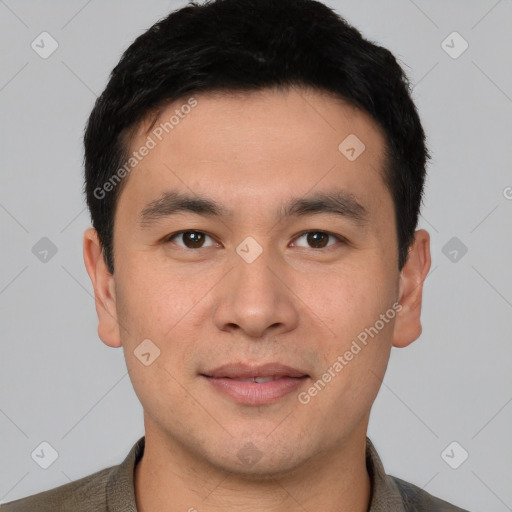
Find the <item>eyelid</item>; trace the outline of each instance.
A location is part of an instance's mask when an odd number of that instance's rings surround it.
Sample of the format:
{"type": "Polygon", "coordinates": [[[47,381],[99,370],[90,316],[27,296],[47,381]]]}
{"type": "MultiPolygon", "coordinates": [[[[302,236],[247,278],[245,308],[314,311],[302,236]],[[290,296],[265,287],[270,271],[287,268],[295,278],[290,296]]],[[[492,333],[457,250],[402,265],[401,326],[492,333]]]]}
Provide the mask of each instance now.
{"type": "MultiPolygon", "coordinates": [[[[320,229],[309,229],[303,231],[295,236],[294,240],[301,238],[301,237],[310,233],[321,233],[337,239],[337,241],[347,245],[350,242],[346,238],[341,235],[326,230],[320,229]]],[[[315,251],[327,250],[336,246],[336,244],[332,244],[322,248],[314,249],[316,248],[309,248],[315,251]]]]}
{"type": "MultiPolygon", "coordinates": [[[[163,243],[171,243],[172,239],[181,235],[185,233],[191,232],[203,234],[215,241],[217,245],[218,243],[214,236],[205,231],[193,229],[187,229],[178,231],[165,236],[162,240],[163,243]]],[[[196,249],[192,249],[182,246],[178,245],[178,247],[182,249],[187,250],[198,251],[196,250],[207,248],[213,246],[204,247],[200,247],[196,249]]]]}

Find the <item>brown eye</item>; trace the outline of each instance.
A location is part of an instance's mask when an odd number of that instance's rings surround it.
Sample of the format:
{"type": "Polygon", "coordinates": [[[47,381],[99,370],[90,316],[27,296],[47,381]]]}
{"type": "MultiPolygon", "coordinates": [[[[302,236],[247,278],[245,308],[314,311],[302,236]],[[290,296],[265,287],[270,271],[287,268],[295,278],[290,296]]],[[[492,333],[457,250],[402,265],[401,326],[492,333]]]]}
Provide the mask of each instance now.
{"type": "MultiPolygon", "coordinates": [[[[332,246],[336,242],[328,244],[330,237],[339,241],[343,243],[343,239],[340,237],[326,232],[320,231],[309,231],[300,235],[297,240],[304,238],[306,239],[306,242],[310,248],[317,249],[321,249],[332,246]]],[[[304,246],[298,245],[302,247],[304,246]]]]}
{"type": "Polygon", "coordinates": [[[201,231],[182,231],[170,236],[165,240],[168,242],[174,241],[178,246],[190,249],[195,249],[202,248],[206,238],[212,238],[201,231]],[[180,240],[181,244],[176,242],[175,240],[180,240]]]}
{"type": "Polygon", "coordinates": [[[311,232],[306,235],[307,242],[313,246],[315,248],[322,248],[326,246],[328,242],[329,236],[328,234],[320,232],[311,232]]]}

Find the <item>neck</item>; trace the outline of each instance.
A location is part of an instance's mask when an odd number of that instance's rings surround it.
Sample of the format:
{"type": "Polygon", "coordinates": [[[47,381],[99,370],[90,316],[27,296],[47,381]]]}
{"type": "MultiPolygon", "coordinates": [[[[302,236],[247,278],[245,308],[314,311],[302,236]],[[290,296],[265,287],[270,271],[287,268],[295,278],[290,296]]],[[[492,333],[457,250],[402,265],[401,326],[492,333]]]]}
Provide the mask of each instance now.
{"type": "Polygon", "coordinates": [[[144,455],[135,468],[134,484],[138,511],[185,512],[229,512],[242,509],[257,512],[302,512],[306,510],[321,510],[327,512],[367,512],[371,493],[370,479],[367,471],[365,455],[366,443],[366,431],[360,432],[327,453],[319,454],[287,474],[271,475],[257,478],[226,471],[188,453],[178,444],[146,429],[146,434],[144,455]]]}

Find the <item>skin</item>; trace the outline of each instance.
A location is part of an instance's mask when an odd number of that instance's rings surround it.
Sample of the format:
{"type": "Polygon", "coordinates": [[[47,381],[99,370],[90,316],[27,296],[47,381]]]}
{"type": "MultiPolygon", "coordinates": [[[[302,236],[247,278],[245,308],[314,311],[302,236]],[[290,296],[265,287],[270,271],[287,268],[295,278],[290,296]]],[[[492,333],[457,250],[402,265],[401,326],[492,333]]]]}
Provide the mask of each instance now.
{"type": "MultiPolygon", "coordinates": [[[[146,449],[134,477],[137,506],[140,511],[223,511],[240,510],[291,511],[308,510],[366,512],[371,490],[365,463],[365,442],[370,410],[382,382],[392,346],[405,347],[421,335],[420,315],[423,283],[431,264],[428,232],[418,229],[405,266],[400,273],[397,266],[398,251],[393,201],[382,179],[384,137],[375,122],[366,114],[326,93],[296,88],[224,95],[211,93],[194,95],[199,104],[131,171],[115,212],[114,246],[115,272],[111,276],[101,255],[101,246],[93,227],[84,232],[84,261],[95,290],[99,336],[107,346],[123,348],[130,377],[144,410],[146,449]],[[371,326],[397,301],[403,308],[308,404],[299,403],[296,391],[270,404],[259,406],[239,405],[212,387],[199,373],[230,362],[264,363],[275,361],[303,370],[311,377],[299,391],[307,390],[338,358],[365,327],[371,326]],[[337,187],[354,194],[370,213],[365,226],[325,213],[276,221],[275,210],[287,199],[337,187]],[[163,219],[144,229],[137,222],[144,206],[169,189],[209,196],[232,210],[232,215],[218,220],[186,212],[163,219]],[[348,134],[355,134],[367,147],[355,161],[349,161],[337,148],[348,134]],[[162,352],[150,366],[144,366],[133,354],[143,339],[150,339],[162,352]],[[238,255],[235,248],[249,235],[264,249],[250,265],[238,255]],[[164,237],[181,230],[197,230],[208,234],[199,250],[181,236],[165,242],[164,237]],[[347,238],[346,244],[330,236],[320,249],[299,233],[325,231],[347,238]],[[261,457],[255,464],[244,463],[236,454],[246,443],[252,443],[261,457]]],[[[150,121],[140,124],[131,143],[132,149],[139,148],[147,138],[150,121]]],[[[167,118],[185,101],[166,106],[156,124],[167,118]]]]}

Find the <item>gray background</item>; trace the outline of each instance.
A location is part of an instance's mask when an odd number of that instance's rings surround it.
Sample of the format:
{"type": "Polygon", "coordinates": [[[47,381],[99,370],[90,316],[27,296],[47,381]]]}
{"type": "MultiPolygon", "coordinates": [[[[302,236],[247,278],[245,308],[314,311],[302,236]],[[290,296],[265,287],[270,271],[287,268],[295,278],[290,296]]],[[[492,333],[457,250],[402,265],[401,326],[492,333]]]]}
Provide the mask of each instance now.
{"type": "MultiPolygon", "coordinates": [[[[433,493],[473,511],[512,511],[512,400],[511,353],[512,273],[511,269],[512,183],[512,67],[510,63],[512,0],[327,2],[371,39],[389,48],[406,66],[433,153],[421,226],[429,230],[432,238],[432,270],[425,284],[422,337],[407,349],[393,349],[389,369],[372,413],[369,432],[389,473],[408,480],[433,493]],[[440,455],[453,440],[469,453],[469,459],[453,470],[440,455]],[[448,55],[441,43],[456,30],[470,45],[457,59],[448,55]],[[457,246],[443,247],[455,236],[457,246]],[[461,243],[468,249],[462,257],[461,243]]],[[[0,105],[1,111],[0,234],[1,238],[0,297],[2,352],[0,363],[0,503],[60,485],[121,461],[143,430],[142,411],[130,384],[121,350],[109,349],[99,340],[92,288],[82,260],[82,233],[90,224],[82,193],[82,134],[85,120],[121,53],[137,35],[184,1],[59,1],[45,2],[0,0],[0,105]],[[48,59],[42,59],[30,46],[42,31],[48,31],[60,46],[48,59]],[[48,442],[58,451],[58,459],[45,471],[30,456],[43,440],[48,442]],[[48,237],[58,250],[43,263],[31,250],[42,237],[48,237]]],[[[452,54],[461,50],[462,40],[450,38],[445,42],[452,54]]],[[[460,461],[461,448],[449,453],[452,464],[460,461]]]]}

